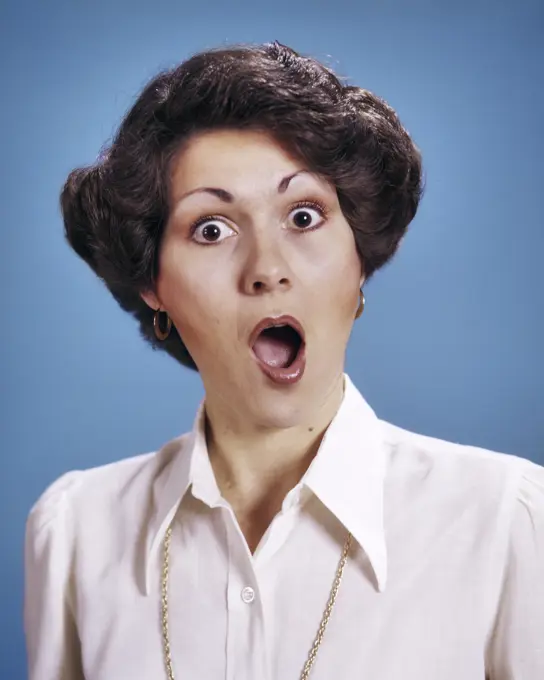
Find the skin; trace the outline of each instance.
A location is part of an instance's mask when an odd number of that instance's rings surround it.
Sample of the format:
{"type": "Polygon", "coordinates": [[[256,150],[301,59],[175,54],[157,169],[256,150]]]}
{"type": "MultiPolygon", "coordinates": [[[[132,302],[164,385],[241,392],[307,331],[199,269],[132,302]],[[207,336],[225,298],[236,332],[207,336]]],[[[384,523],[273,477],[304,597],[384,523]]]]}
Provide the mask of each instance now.
{"type": "Polygon", "coordinates": [[[203,133],[191,139],[172,161],[170,181],[170,217],[164,233],[156,289],[141,295],[150,307],[167,311],[197,366],[205,388],[209,456],[223,497],[230,502],[250,547],[253,551],[289,489],[297,483],[316,453],[323,434],[342,401],[345,352],[358,304],[363,277],[352,231],[342,213],[334,187],[320,177],[313,174],[264,132],[223,130],[203,133]],[[259,369],[247,341],[254,327],[264,317],[284,314],[295,316],[305,328],[307,364],[301,382],[281,387],[270,381],[259,369]],[[205,227],[218,226],[219,239],[209,244],[205,227]],[[297,202],[317,202],[326,206],[326,217],[314,206],[296,207],[297,202]],[[219,188],[233,197],[229,202],[220,194],[199,190],[205,187],[219,188]],[[193,232],[191,228],[197,218],[215,216],[193,232]],[[303,213],[312,229],[296,227],[303,213]],[[283,179],[299,172],[295,177],[278,188],[283,179]]]}

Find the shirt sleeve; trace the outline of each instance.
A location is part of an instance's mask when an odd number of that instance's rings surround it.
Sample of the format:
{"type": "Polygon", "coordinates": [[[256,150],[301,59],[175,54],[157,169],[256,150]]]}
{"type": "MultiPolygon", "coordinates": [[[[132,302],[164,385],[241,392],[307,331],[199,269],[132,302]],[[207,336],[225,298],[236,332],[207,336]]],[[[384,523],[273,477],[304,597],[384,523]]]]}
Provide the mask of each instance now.
{"type": "Polygon", "coordinates": [[[495,628],[490,643],[488,680],[544,680],[544,468],[529,461],[524,462],[513,513],[508,556],[501,599],[495,628]]]}
{"type": "Polygon", "coordinates": [[[73,546],[70,515],[67,509],[67,502],[78,478],[76,473],[68,473],[52,484],[40,498],[32,509],[27,519],[25,541],[25,573],[24,622],[26,639],[29,680],[84,680],[81,662],[78,636],[72,611],[70,590],[73,546]]]}

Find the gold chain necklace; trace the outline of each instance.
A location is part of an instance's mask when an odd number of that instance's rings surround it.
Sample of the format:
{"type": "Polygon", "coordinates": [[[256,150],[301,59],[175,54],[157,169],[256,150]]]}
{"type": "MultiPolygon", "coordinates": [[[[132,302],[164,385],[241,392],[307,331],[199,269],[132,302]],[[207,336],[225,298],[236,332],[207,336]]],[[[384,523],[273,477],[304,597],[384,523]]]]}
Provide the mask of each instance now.
{"type": "MultiPolygon", "coordinates": [[[[314,641],[300,676],[300,680],[308,680],[312,668],[315,661],[333,609],[335,604],[352,540],[352,535],[348,532],[327,603],[314,641]]],[[[172,522],[166,531],[163,549],[163,564],[161,590],[162,612],[162,630],[164,659],[168,680],[175,680],[171,654],[171,649],[169,637],[169,630],[168,613],[169,609],[168,594],[170,550],[172,531],[172,522]]]]}

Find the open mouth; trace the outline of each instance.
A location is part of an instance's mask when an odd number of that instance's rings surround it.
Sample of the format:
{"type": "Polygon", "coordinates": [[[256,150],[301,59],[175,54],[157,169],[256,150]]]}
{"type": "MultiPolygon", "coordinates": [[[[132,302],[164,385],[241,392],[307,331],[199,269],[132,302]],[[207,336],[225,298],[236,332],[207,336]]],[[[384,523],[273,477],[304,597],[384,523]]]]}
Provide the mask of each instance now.
{"type": "Polygon", "coordinates": [[[292,326],[286,325],[265,328],[258,336],[253,346],[253,350],[258,359],[269,366],[276,368],[285,368],[290,366],[294,362],[302,344],[302,340],[299,334],[292,326]]]}
{"type": "Polygon", "coordinates": [[[250,345],[254,355],[261,369],[274,382],[284,384],[298,381],[302,376],[305,364],[305,347],[304,332],[301,325],[294,317],[282,316],[283,317],[263,319],[255,328],[251,336],[250,345]]]}

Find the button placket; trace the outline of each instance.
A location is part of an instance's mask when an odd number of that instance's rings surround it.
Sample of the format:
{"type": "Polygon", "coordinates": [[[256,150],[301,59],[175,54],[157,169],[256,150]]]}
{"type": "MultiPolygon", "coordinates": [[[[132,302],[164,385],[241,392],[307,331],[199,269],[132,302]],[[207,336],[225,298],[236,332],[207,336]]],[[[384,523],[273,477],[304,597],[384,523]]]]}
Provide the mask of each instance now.
{"type": "Polygon", "coordinates": [[[264,639],[262,615],[262,609],[259,605],[259,589],[256,581],[253,561],[231,508],[226,508],[224,516],[227,533],[229,566],[228,567],[228,582],[227,599],[228,605],[227,622],[227,667],[226,680],[236,680],[240,678],[258,677],[267,680],[267,676],[263,667],[264,639]]]}

